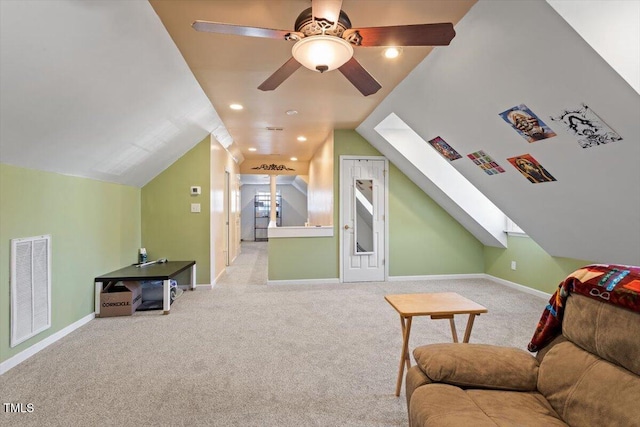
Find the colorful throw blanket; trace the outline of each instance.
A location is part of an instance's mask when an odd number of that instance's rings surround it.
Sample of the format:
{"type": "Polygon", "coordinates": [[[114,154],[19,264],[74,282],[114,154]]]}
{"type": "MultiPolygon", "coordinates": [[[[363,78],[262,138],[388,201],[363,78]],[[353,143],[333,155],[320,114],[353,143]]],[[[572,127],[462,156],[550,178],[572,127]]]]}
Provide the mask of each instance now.
{"type": "Polygon", "coordinates": [[[634,266],[593,264],[582,268],[575,271],[559,284],[558,288],[552,296],[539,321],[534,334],[528,347],[529,352],[536,352],[549,343],[552,339],[561,334],[564,309],[567,297],[571,293],[577,293],[594,299],[626,308],[636,312],[640,312],[640,267],[634,266]]]}

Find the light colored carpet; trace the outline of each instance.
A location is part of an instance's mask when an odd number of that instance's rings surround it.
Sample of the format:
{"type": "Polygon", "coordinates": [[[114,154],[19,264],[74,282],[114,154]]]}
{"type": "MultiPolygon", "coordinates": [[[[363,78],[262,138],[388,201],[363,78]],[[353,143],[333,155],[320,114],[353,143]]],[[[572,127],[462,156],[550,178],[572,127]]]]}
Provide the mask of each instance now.
{"type": "MultiPolygon", "coordinates": [[[[470,342],[491,343],[525,348],[546,303],[543,299],[484,280],[452,280],[323,285],[265,285],[267,274],[266,243],[244,242],[241,255],[212,291],[185,292],[172,306],[171,314],[165,317],[155,312],[139,312],[130,317],[95,319],[0,377],[1,402],[33,404],[33,413],[0,413],[0,424],[18,426],[297,426],[407,426],[404,390],[398,399],[394,394],[401,343],[399,316],[383,298],[388,293],[455,291],[487,307],[490,312],[476,318],[470,342]]],[[[448,321],[414,317],[410,346],[451,341],[448,321]]],[[[463,334],[467,316],[456,318],[459,337],[463,334]]]]}

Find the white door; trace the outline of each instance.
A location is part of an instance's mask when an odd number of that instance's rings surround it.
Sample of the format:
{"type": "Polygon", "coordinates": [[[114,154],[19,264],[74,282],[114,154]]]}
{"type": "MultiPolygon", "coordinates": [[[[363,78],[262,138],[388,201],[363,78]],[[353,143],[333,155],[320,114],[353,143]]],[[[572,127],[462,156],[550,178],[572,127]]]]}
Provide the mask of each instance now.
{"type": "Polygon", "coordinates": [[[385,264],[386,244],[385,233],[386,191],[385,175],[386,159],[378,158],[341,158],[341,249],[342,282],[379,281],[385,281],[385,264]]]}

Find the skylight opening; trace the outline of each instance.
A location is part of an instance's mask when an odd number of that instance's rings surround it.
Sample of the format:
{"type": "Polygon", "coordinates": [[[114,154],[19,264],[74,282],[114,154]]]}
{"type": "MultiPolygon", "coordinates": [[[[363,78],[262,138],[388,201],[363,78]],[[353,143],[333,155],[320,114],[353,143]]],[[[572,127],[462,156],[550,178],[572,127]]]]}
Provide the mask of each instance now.
{"type": "Polygon", "coordinates": [[[417,169],[437,187],[454,203],[503,246],[507,247],[507,240],[505,231],[506,215],[465,177],[447,160],[435,150],[416,132],[394,113],[391,113],[377,125],[374,129],[417,169]]]}

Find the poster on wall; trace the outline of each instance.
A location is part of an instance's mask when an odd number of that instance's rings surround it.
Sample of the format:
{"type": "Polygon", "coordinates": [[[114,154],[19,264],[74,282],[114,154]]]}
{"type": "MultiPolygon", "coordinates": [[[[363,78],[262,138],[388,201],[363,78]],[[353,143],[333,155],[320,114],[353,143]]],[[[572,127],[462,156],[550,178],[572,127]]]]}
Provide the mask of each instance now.
{"type": "Polygon", "coordinates": [[[442,156],[451,161],[461,158],[462,156],[454,149],[439,136],[427,142],[431,145],[439,152],[442,156]]]}
{"type": "Polygon", "coordinates": [[[504,120],[512,126],[514,130],[530,143],[556,136],[556,133],[552,130],[541,120],[525,105],[521,104],[505,111],[499,114],[504,120]]]}
{"type": "Polygon", "coordinates": [[[497,175],[506,171],[500,166],[488,155],[482,150],[466,155],[469,158],[485,172],[489,175],[497,175]]]}
{"type": "Polygon", "coordinates": [[[539,183],[556,181],[556,179],[541,165],[529,154],[525,154],[507,159],[520,173],[532,183],[539,183]]]}
{"type": "Polygon", "coordinates": [[[565,110],[559,115],[554,117],[550,117],[552,121],[562,122],[566,130],[577,138],[579,145],[583,148],[588,148],[622,140],[623,138],[613,130],[598,116],[586,105],[583,103],[581,107],[565,110]]]}

